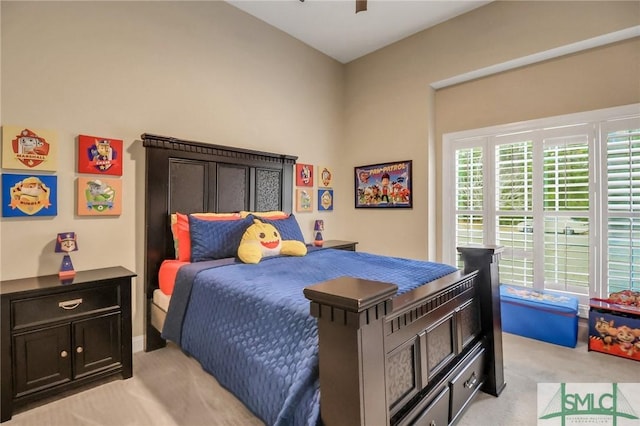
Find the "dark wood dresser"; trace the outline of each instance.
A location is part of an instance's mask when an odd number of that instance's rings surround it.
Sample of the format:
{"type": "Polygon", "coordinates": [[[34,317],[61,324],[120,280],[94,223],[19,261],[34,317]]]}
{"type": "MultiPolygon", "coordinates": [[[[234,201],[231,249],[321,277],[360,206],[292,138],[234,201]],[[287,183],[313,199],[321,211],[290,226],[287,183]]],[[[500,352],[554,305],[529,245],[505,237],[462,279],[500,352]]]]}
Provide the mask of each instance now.
{"type": "Polygon", "coordinates": [[[351,241],[335,240],[326,240],[323,244],[322,248],[329,248],[345,250],[350,251],[356,251],[356,246],[358,242],[351,241]]]}
{"type": "Polygon", "coordinates": [[[121,375],[124,380],[132,375],[131,279],[137,275],[121,266],[76,272],[71,282],[63,283],[57,275],[51,275],[4,281],[0,282],[1,306],[0,313],[1,421],[10,420],[14,408],[113,375],[121,375]]]}

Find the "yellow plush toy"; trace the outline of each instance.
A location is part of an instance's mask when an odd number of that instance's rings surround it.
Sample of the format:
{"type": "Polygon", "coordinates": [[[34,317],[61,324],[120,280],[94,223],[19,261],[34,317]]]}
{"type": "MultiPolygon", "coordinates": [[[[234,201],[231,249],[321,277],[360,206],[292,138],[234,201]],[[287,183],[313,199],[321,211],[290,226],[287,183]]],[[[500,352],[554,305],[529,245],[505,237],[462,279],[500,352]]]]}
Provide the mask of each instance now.
{"type": "Polygon", "coordinates": [[[280,254],[294,256],[303,256],[307,254],[307,249],[304,243],[296,240],[287,240],[283,241],[279,232],[273,225],[264,223],[257,219],[254,219],[254,223],[246,229],[241,240],[238,250],[238,256],[242,262],[246,263],[255,264],[259,263],[262,258],[266,256],[272,256],[280,254]]]}

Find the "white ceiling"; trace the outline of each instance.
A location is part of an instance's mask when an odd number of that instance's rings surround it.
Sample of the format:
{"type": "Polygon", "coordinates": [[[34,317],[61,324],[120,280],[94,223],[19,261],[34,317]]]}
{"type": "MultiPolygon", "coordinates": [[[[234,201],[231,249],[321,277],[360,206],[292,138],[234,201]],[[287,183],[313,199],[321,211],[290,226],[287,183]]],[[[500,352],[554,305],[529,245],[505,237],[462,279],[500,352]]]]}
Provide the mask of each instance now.
{"type": "Polygon", "coordinates": [[[230,4],[279,29],[341,62],[346,63],[420,31],[489,3],[491,0],[368,0],[368,10],[355,14],[355,0],[270,0],[225,0],[230,4]]]}

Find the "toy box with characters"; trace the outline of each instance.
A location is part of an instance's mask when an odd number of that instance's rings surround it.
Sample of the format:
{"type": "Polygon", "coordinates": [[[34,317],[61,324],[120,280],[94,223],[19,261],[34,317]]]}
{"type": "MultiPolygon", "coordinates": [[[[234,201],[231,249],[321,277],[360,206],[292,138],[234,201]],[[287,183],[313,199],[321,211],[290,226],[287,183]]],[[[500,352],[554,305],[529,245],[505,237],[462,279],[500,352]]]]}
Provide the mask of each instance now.
{"type": "Polygon", "coordinates": [[[610,294],[608,299],[591,298],[590,302],[589,323],[589,339],[588,350],[601,352],[640,361],[640,293],[627,290],[610,294]]]}
{"type": "Polygon", "coordinates": [[[578,298],[566,294],[509,285],[500,285],[502,327],[504,332],[515,334],[547,342],[569,347],[575,347],[577,343],[578,317],[578,298]]]}

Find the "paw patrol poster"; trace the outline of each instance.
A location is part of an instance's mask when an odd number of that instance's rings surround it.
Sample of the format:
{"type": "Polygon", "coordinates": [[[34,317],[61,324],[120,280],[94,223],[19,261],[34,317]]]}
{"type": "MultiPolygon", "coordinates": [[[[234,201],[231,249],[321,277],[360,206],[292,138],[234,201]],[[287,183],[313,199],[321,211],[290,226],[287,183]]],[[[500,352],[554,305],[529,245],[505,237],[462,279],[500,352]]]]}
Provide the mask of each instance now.
{"type": "Polygon", "coordinates": [[[300,188],[296,190],[296,212],[309,212],[313,211],[313,194],[312,189],[306,189],[300,188]]]}
{"type": "Polygon", "coordinates": [[[333,172],[331,168],[326,166],[318,166],[318,187],[324,188],[328,188],[332,187],[333,176],[333,172]]]}
{"type": "Polygon", "coordinates": [[[57,216],[57,176],[46,176],[15,174],[2,174],[2,217],[9,217],[42,216],[57,216]]]}
{"type": "Polygon", "coordinates": [[[122,183],[120,179],[96,178],[87,178],[79,177],[77,183],[77,214],[81,216],[107,216],[120,215],[122,210],[122,183]]]}
{"type": "Polygon", "coordinates": [[[3,148],[2,155],[2,167],[8,169],[13,169],[37,171],[56,171],[57,165],[57,137],[54,132],[40,129],[6,125],[2,129],[2,142],[3,148]]]}
{"type": "Polygon", "coordinates": [[[333,189],[323,188],[325,189],[318,189],[318,211],[333,211],[333,189]]]}
{"type": "Polygon", "coordinates": [[[123,140],[83,135],[79,135],[78,140],[79,147],[78,156],[78,173],[83,173],[122,176],[123,140]]]}
{"type": "Polygon", "coordinates": [[[412,160],[404,161],[378,164],[356,167],[354,168],[355,178],[355,208],[412,208],[412,160]]]}
{"type": "Polygon", "coordinates": [[[314,185],[313,180],[313,165],[305,164],[296,164],[296,186],[300,186],[311,187],[314,185]]]}

